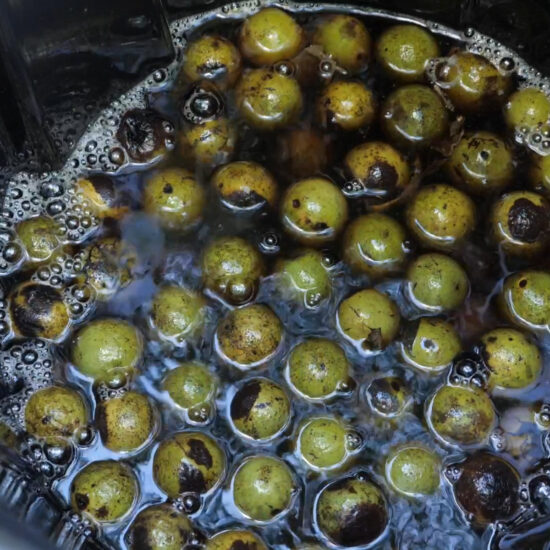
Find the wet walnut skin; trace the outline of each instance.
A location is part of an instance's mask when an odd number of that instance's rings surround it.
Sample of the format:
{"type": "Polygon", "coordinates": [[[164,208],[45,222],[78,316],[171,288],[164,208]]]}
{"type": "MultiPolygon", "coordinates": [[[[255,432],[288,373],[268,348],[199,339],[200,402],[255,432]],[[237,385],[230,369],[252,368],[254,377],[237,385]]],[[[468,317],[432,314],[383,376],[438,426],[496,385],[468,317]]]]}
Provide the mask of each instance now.
{"type": "Polygon", "coordinates": [[[188,493],[204,494],[211,490],[220,483],[225,471],[226,463],[225,453],[214,439],[200,432],[180,432],[163,441],[156,451],[153,462],[153,476],[160,489],[170,497],[174,498],[181,494],[188,493]]]}
{"type": "Polygon", "coordinates": [[[283,429],[290,419],[290,402],[284,391],[279,385],[264,378],[256,378],[248,381],[239,389],[231,401],[230,410],[230,416],[236,429],[241,433],[256,440],[269,439],[283,429]]]}

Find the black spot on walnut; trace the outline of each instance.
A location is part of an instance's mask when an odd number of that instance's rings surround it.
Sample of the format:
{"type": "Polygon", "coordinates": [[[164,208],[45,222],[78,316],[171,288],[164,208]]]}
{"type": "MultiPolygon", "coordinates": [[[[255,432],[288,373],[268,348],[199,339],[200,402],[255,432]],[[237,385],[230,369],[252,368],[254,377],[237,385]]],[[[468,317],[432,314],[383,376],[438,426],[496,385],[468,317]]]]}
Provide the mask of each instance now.
{"type": "Polygon", "coordinates": [[[146,525],[136,522],[131,532],[131,537],[132,549],[137,550],[153,550],[153,547],[149,543],[149,532],[146,525]]]}
{"type": "Polygon", "coordinates": [[[33,284],[28,284],[16,291],[12,298],[11,305],[11,311],[13,320],[15,325],[21,333],[26,336],[40,336],[44,326],[44,319],[49,316],[54,305],[62,301],[61,294],[54,288],[47,285],[33,284]]]}
{"type": "Polygon", "coordinates": [[[213,462],[211,454],[205,445],[201,440],[197,439],[189,439],[188,444],[190,449],[188,454],[190,458],[198,464],[211,469],[213,462]]]}
{"type": "Polygon", "coordinates": [[[347,547],[364,545],[371,542],[381,535],[385,528],[387,521],[387,513],[384,507],[374,504],[362,504],[354,507],[342,516],[338,531],[330,534],[331,538],[339,544],[347,547]]]}
{"type": "Polygon", "coordinates": [[[202,472],[188,463],[182,462],[179,469],[179,485],[181,493],[196,493],[200,494],[206,492],[207,488],[202,472]]]}
{"type": "Polygon", "coordinates": [[[531,243],[535,242],[543,232],[547,230],[549,220],[547,211],[542,207],[536,205],[526,198],[521,198],[516,200],[510,209],[508,215],[508,227],[513,238],[526,242],[531,243]]]}
{"type": "Polygon", "coordinates": [[[240,190],[232,193],[227,196],[227,202],[232,205],[239,208],[245,208],[255,206],[266,201],[261,195],[254,191],[244,191],[240,190]]]}
{"type": "Polygon", "coordinates": [[[107,517],[109,513],[109,512],[106,506],[101,506],[96,512],[97,518],[99,519],[103,519],[107,517]]]}
{"type": "Polygon", "coordinates": [[[230,410],[231,418],[234,420],[239,420],[248,416],[256,401],[261,390],[261,384],[257,381],[253,381],[243,386],[235,395],[232,401],[230,410]]]}
{"type": "Polygon", "coordinates": [[[242,540],[237,540],[232,543],[230,550],[257,550],[257,544],[253,542],[246,542],[242,540]]]}
{"type": "Polygon", "coordinates": [[[80,511],[82,511],[86,509],[89,503],[89,498],[86,494],[78,493],[75,496],[75,500],[77,507],[80,511]]]}

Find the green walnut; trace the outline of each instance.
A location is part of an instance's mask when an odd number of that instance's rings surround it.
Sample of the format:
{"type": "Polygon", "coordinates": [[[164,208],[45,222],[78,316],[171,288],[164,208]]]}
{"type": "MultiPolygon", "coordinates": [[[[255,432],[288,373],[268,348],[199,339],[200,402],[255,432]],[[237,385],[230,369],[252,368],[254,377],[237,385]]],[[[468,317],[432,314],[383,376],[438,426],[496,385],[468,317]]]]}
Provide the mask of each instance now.
{"type": "Polygon", "coordinates": [[[501,196],[493,205],[490,216],[491,235],[494,241],[505,253],[510,255],[527,257],[539,254],[545,250],[549,242],[550,216],[550,203],[542,196],[530,191],[514,191],[501,196]]]}
{"type": "Polygon", "coordinates": [[[398,274],[403,268],[408,256],[408,245],[406,233],[401,224],[392,217],[381,213],[371,213],[356,218],[347,226],[343,239],[343,260],[356,271],[364,273],[373,279],[398,274]]]}
{"type": "Polygon", "coordinates": [[[273,521],[287,512],[291,507],[294,495],[297,490],[296,483],[290,468],[280,459],[269,456],[256,455],[246,458],[235,472],[232,484],[233,499],[236,506],[243,515],[252,520],[266,523],[273,521]]]}
{"type": "Polygon", "coordinates": [[[422,371],[430,373],[439,373],[450,365],[455,357],[462,351],[462,345],[459,336],[453,326],[445,320],[437,318],[424,317],[410,324],[406,329],[401,342],[401,353],[405,361],[412,366],[422,371]]]}
{"type": "Polygon", "coordinates": [[[253,304],[230,312],[219,324],[216,335],[217,349],[221,356],[232,364],[240,368],[251,368],[262,364],[269,360],[277,351],[283,338],[283,326],[280,320],[269,307],[259,304],[253,304]]]}
{"type": "Polygon", "coordinates": [[[203,433],[190,431],[177,433],[162,442],[156,450],[153,461],[153,475],[155,482],[160,489],[172,499],[186,493],[206,494],[218,486],[224,476],[226,465],[226,457],[224,452],[217,442],[211,437],[203,433]]]}
{"type": "Polygon", "coordinates": [[[321,46],[325,54],[333,59],[342,68],[351,74],[357,74],[366,70],[372,55],[372,43],[370,35],[364,24],[357,18],[341,14],[332,14],[321,17],[317,24],[312,37],[312,43],[321,46]]]}
{"type": "Polygon", "coordinates": [[[483,57],[466,51],[461,51],[448,58],[447,62],[437,70],[437,83],[458,110],[468,114],[479,113],[488,110],[494,110],[503,104],[507,97],[511,86],[511,81],[510,77],[501,73],[490,61],[483,57]]]}
{"type": "Polygon", "coordinates": [[[27,253],[30,262],[39,262],[47,260],[52,256],[60,244],[60,227],[58,223],[50,217],[44,216],[37,216],[25,220],[19,223],[16,228],[16,232],[21,242],[27,253]]]}
{"type": "MultiPolygon", "coordinates": [[[[178,149],[183,161],[199,169],[207,169],[227,163],[233,156],[236,147],[238,135],[234,124],[225,117],[221,116],[212,120],[206,120],[197,124],[186,125],[178,136],[178,149]]],[[[197,199],[188,205],[197,213],[197,220],[199,216],[198,208],[194,208],[200,203],[197,199]]]]}
{"type": "Polygon", "coordinates": [[[385,376],[373,379],[367,388],[366,395],[368,403],[372,411],[381,416],[387,418],[394,418],[399,416],[410,406],[413,401],[412,395],[409,388],[402,379],[396,376],[385,376]]]}
{"type": "Polygon", "coordinates": [[[475,195],[487,195],[500,192],[511,184],[514,178],[514,161],[512,152],[505,142],[494,133],[483,131],[478,131],[463,137],[454,149],[446,164],[446,172],[452,183],[475,195]]]}
{"type": "Polygon", "coordinates": [[[238,549],[255,550],[268,550],[266,545],[253,531],[238,529],[232,529],[217,533],[213,537],[209,538],[206,544],[206,550],[234,550],[238,549]]]}
{"type": "Polygon", "coordinates": [[[360,346],[363,351],[370,352],[375,352],[385,349],[395,338],[399,329],[400,321],[400,314],[397,305],[385,294],[374,289],[366,289],[357,292],[340,303],[337,313],[337,323],[339,330],[344,337],[356,345],[360,346]]]}
{"type": "Polygon", "coordinates": [[[468,195],[449,185],[443,184],[422,186],[408,206],[406,213],[407,224],[412,234],[426,247],[442,250],[451,250],[464,241],[475,227],[476,217],[475,205],[468,195]]]}
{"type": "Polygon", "coordinates": [[[144,446],[151,438],[155,430],[156,424],[155,412],[148,398],[140,393],[133,391],[128,391],[119,397],[111,398],[99,403],[96,410],[95,423],[98,429],[105,447],[116,452],[125,452],[134,451],[144,446]]]}
{"type": "Polygon", "coordinates": [[[58,437],[63,438],[71,438],[75,432],[86,425],[88,417],[88,412],[86,404],[80,393],[70,387],[53,385],[36,391],[32,394],[25,407],[25,430],[34,436],[54,440],[58,437]]]}
{"type": "Polygon", "coordinates": [[[234,212],[240,213],[256,211],[266,206],[273,208],[278,200],[278,183],[268,170],[258,163],[250,161],[237,161],[225,165],[219,168],[212,177],[211,183],[216,190],[222,204],[234,212]]]}
{"type": "Polygon", "coordinates": [[[15,286],[9,295],[9,309],[13,330],[16,336],[29,338],[36,337],[56,342],[63,339],[69,326],[70,321],[68,309],[59,290],[51,286],[28,281],[15,286]]]}
{"type": "Polygon", "coordinates": [[[137,254],[135,249],[116,237],[105,237],[89,245],[85,250],[85,262],[83,270],[86,283],[94,289],[96,298],[102,301],[106,301],[114,295],[117,291],[131,283],[133,275],[133,269],[137,260],[137,254]]]}
{"type": "Polygon", "coordinates": [[[490,372],[490,383],[498,388],[513,389],[518,389],[526,387],[536,381],[542,368],[542,361],[541,354],[537,346],[528,339],[525,334],[517,330],[509,328],[498,328],[485,333],[481,339],[483,359],[490,372]]]}
{"type": "Polygon", "coordinates": [[[381,110],[381,128],[390,141],[402,147],[416,149],[429,147],[439,141],[446,136],[449,130],[449,118],[448,113],[440,97],[428,86],[417,84],[409,84],[401,87],[392,92],[385,101],[381,110]]]}
{"type": "Polygon", "coordinates": [[[353,435],[349,427],[340,420],[334,417],[324,416],[310,418],[303,422],[299,430],[297,448],[301,459],[311,468],[315,470],[327,470],[343,466],[349,456],[350,451],[355,450],[353,440],[353,435]]]}
{"type": "Polygon", "coordinates": [[[204,364],[196,361],[191,361],[182,364],[169,371],[163,381],[162,386],[163,390],[168,392],[172,401],[182,408],[190,411],[198,407],[203,406],[210,407],[211,403],[215,396],[217,388],[217,380],[204,364]]]}
{"type": "Polygon", "coordinates": [[[415,305],[421,309],[437,313],[454,310],[463,304],[469,292],[469,282],[467,274],[458,262],[448,256],[436,253],[428,253],[420,256],[410,264],[407,271],[406,290],[407,296],[415,305]]]}
{"type": "Polygon", "coordinates": [[[550,325],[550,273],[537,270],[527,270],[510,275],[505,281],[499,297],[499,304],[504,314],[511,322],[530,329],[547,329],[550,325]]]}
{"type": "Polygon", "coordinates": [[[332,283],[329,271],[325,265],[323,254],[315,249],[306,249],[300,251],[295,257],[278,260],[276,264],[276,271],[280,276],[278,281],[279,287],[285,295],[297,302],[301,302],[306,308],[314,308],[318,306],[331,295],[332,283]]]}
{"type": "Polygon", "coordinates": [[[293,390],[303,397],[314,400],[327,400],[341,392],[349,391],[353,385],[349,375],[350,364],[342,348],[336,343],[328,339],[316,338],[310,338],[296,345],[290,353],[287,364],[287,377],[293,390]]]}
{"type": "Polygon", "coordinates": [[[176,550],[180,550],[189,544],[194,540],[195,528],[187,516],[181,513],[168,503],[153,504],[140,511],[132,523],[128,532],[129,550],[136,550],[176,550]]]}
{"type": "Polygon", "coordinates": [[[361,82],[355,81],[340,80],[329,83],[323,90],[316,102],[316,116],[321,127],[346,131],[355,131],[370,126],[376,115],[376,106],[373,93],[361,82]]]}
{"type": "Polygon", "coordinates": [[[378,63],[389,77],[398,82],[405,83],[420,82],[424,81],[424,71],[429,60],[440,56],[439,46],[434,36],[426,30],[416,25],[403,24],[391,26],[380,35],[376,44],[376,58],[378,63]]]}
{"type": "Polygon", "coordinates": [[[374,141],[360,144],[347,153],[344,160],[344,165],[346,173],[352,180],[360,183],[364,191],[365,198],[374,203],[384,203],[396,198],[403,193],[410,181],[410,170],[406,158],[397,150],[389,144],[381,141],[374,141]]]}
{"type": "Polygon", "coordinates": [[[316,527],[330,542],[339,546],[348,547],[364,546],[377,540],[385,531],[390,518],[389,506],[380,488],[368,479],[365,474],[361,473],[354,477],[346,477],[333,482],[322,489],[315,506],[316,527]]]}
{"type": "Polygon", "coordinates": [[[484,391],[476,387],[470,386],[466,387],[450,385],[442,385],[427,402],[426,415],[430,428],[439,440],[451,445],[466,445],[479,444],[486,440],[495,423],[496,417],[492,401],[484,391]]]}
{"type": "Polygon", "coordinates": [[[255,440],[266,440],[274,437],[282,431],[289,423],[291,409],[289,400],[284,390],[277,384],[267,378],[253,378],[242,385],[232,398],[230,406],[230,417],[233,424],[238,433],[255,440]]]}
{"type": "Polygon", "coordinates": [[[98,382],[106,382],[120,374],[132,374],[141,361],[143,352],[143,339],[138,329],[125,320],[114,318],[106,318],[93,320],[85,325],[77,332],[72,341],[71,354],[72,362],[81,373],[92,378],[98,382]]]}
{"type": "Polygon", "coordinates": [[[418,443],[408,443],[392,449],[385,461],[385,477],[389,484],[396,492],[409,497],[418,497],[435,493],[440,485],[440,477],[441,461],[437,454],[418,443]]]}
{"type": "Polygon", "coordinates": [[[194,82],[206,79],[215,82],[222,90],[233,86],[240,76],[242,68],[242,61],[240,52],[232,42],[226,38],[218,35],[205,34],[189,43],[186,49],[180,78],[189,82],[194,82]]]}
{"type": "Polygon", "coordinates": [[[204,286],[209,290],[230,303],[237,305],[243,304],[253,299],[256,295],[259,288],[261,278],[265,275],[266,270],[264,261],[259,251],[242,237],[222,237],[215,240],[205,248],[202,258],[202,278],[204,286]]]}
{"type": "Polygon", "coordinates": [[[175,285],[167,285],[160,288],[154,296],[151,304],[150,321],[152,326],[160,338],[175,343],[181,343],[196,336],[202,331],[206,318],[206,301],[200,293],[175,285]]]}
{"type": "Polygon", "coordinates": [[[335,240],[344,228],[348,218],[348,206],[345,198],[340,189],[327,178],[316,177],[298,181],[288,188],[283,197],[281,207],[281,218],[283,226],[288,234],[302,244],[319,246],[335,240]]]}
{"type": "Polygon", "coordinates": [[[544,195],[545,197],[550,198],[550,155],[533,155],[528,171],[529,183],[534,190],[544,195]]]}
{"type": "Polygon", "coordinates": [[[205,203],[205,193],[203,188],[197,181],[191,172],[182,168],[165,168],[157,172],[146,181],[143,193],[143,207],[145,212],[157,218],[162,227],[168,230],[181,232],[191,229],[201,220],[205,203]]]}
{"type": "Polygon", "coordinates": [[[510,129],[517,130],[524,128],[533,129],[541,126],[547,123],[550,117],[550,100],[546,94],[541,89],[531,87],[521,89],[511,94],[504,106],[504,118],[507,125],[510,129]]]}
{"type": "Polygon", "coordinates": [[[137,500],[139,489],[137,478],[131,468],[123,462],[111,460],[106,460],[89,463],[77,474],[72,483],[70,491],[71,505],[74,511],[88,515],[93,519],[101,523],[113,522],[121,519],[129,513],[137,500]]]}
{"type": "Polygon", "coordinates": [[[303,102],[302,92],[299,84],[294,77],[281,74],[268,68],[250,70],[244,74],[235,89],[235,101],[242,117],[254,128],[265,131],[278,130],[295,122],[302,112],[303,102]]]}
{"type": "Polygon", "coordinates": [[[241,27],[239,34],[239,47],[244,57],[255,65],[270,65],[283,60],[290,59],[298,54],[305,44],[305,33],[298,23],[287,13],[277,8],[265,8],[245,20],[241,27]]]}

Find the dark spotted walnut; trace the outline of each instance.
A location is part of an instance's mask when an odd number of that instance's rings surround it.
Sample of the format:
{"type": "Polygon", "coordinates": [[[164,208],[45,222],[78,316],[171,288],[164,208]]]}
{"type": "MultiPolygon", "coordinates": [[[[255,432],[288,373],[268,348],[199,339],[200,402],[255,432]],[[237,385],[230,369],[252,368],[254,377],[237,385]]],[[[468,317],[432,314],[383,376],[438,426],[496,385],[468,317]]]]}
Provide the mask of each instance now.
{"type": "Polygon", "coordinates": [[[234,427],[242,434],[257,440],[272,438],[285,427],[290,418],[290,402],[284,390],[277,384],[266,378],[257,378],[248,381],[238,390],[231,401],[230,414],[234,427]]]}
{"type": "Polygon", "coordinates": [[[363,474],[359,474],[354,477],[345,477],[324,487],[316,503],[316,515],[317,527],[322,535],[326,536],[333,544],[348,547],[363,546],[371,543],[383,534],[389,521],[389,506],[380,488],[372,482],[363,474]]]}
{"type": "Polygon", "coordinates": [[[155,157],[163,154],[166,148],[166,139],[170,137],[173,133],[173,128],[157,111],[150,109],[134,109],[125,113],[120,123],[117,133],[117,138],[124,148],[131,159],[137,162],[146,162],[151,160],[155,157]]]}
{"type": "Polygon", "coordinates": [[[155,453],[153,464],[153,476],[159,488],[169,496],[173,498],[186,493],[205,494],[219,484],[224,474],[226,461],[225,453],[211,436],[198,432],[181,432],[174,435],[162,442],[155,453]]]}
{"type": "Polygon", "coordinates": [[[471,521],[478,525],[486,525],[499,519],[506,519],[517,510],[519,497],[519,473],[507,462],[501,458],[486,452],[479,452],[467,458],[463,463],[449,466],[449,468],[458,467],[460,471],[459,477],[453,484],[454,495],[458,503],[465,512],[471,515],[471,521]]]}
{"type": "Polygon", "coordinates": [[[36,337],[56,341],[63,337],[69,324],[69,313],[60,291],[50,286],[31,282],[26,282],[15,287],[9,296],[10,312],[13,330],[17,335],[25,337],[36,337]]]}
{"type": "Polygon", "coordinates": [[[134,504],[137,497],[138,489],[137,479],[131,468],[122,462],[110,460],[93,462],[84,467],[76,476],[72,482],[70,491],[72,508],[76,511],[90,516],[98,522],[111,522],[120,519],[129,513],[134,504]]]}
{"type": "Polygon", "coordinates": [[[128,532],[127,538],[130,550],[179,550],[204,541],[204,535],[197,530],[186,515],[182,513],[168,503],[162,503],[149,506],[141,511],[133,521],[128,532]]]}

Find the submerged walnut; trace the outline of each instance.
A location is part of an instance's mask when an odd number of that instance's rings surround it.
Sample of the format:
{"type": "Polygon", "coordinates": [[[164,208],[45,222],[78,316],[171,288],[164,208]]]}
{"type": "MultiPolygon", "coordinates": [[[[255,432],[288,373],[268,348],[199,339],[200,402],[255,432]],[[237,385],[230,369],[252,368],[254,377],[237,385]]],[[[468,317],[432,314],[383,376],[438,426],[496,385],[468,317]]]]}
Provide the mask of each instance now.
{"type": "Polygon", "coordinates": [[[517,509],[519,501],[519,474],[509,463],[502,458],[486,452],[479,452],[469,457],[462,463],[448,466],[448,470],[452,475],[453,468],[458,468],[458,479],[454,483],[453,490],[458,503],[464,511],[471,515],[472,522],[480,526],[484,526],[497,520],[510,517],[517,509]]]}

